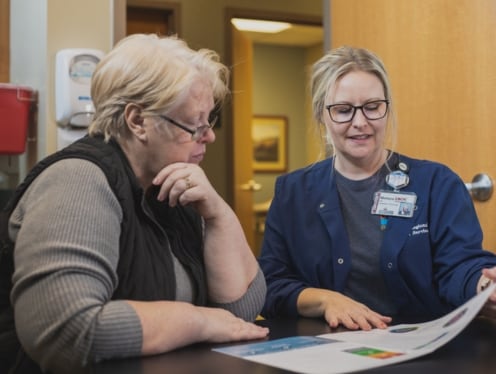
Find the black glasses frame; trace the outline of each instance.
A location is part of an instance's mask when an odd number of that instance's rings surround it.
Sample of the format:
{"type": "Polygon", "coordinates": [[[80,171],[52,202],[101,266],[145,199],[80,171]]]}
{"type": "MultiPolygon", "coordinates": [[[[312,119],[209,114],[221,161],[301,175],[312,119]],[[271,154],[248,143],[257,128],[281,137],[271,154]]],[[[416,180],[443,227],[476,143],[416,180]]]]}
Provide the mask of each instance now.
{"type": "Polygon", "coordinates": [[[357,109],[360,109],[365,118],[369,120],[377,120],[385,117],[388,112],[389,106],[389,101],[387,100],[375,100],[366,103],[360,106],[356,106],[349,104],[334,104],[326,105],[325,108],[327,110],[332,121],[336,123],[347,123],[353,121],[354,117],[356,113],[357,109]],[[342,105],[350,106],[348,107],[353,108],[353,112],[350,119],[345,121],[338,121],[333,118],[331,113],[331,109],[334,107],[339,106],[344,106],[342,105]],[[371,118],[367,115],[363,109],[366,106],[375,103],[385,103],[386,105],[386,109],[383,115],[379,117],[371,118]]]}
{"type": "Polygon", "coordinates": [[[209,129],[213,129],[217,121],[218,116],[214,116],[206,125],[202,125],[193,130],[186,126],[179,123],[173,119],[165,115],[157,115],[161,118],[172,124],[177,127],[191,134],[191,140],[195,141],[201,138],[205,133],[209,129]]]}

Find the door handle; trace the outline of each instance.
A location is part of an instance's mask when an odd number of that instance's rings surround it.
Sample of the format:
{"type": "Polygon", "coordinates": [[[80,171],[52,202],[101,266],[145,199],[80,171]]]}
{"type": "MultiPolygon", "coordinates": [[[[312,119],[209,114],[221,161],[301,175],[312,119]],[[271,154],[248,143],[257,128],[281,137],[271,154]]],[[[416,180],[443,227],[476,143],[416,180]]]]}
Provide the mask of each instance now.
{"type": "Polygon", "coordinates": [[[261,190],[262,186],[260,183],[258,183],[252,179],[248,181],[248,182],[241,185],[240,184],[240,189],[244,191],[257,191],[261,190]]]}
{"type": "Polygon", "coordinates": [[[475,175],[471,183],[465,183],[466,187],[470,193],[473,199],[480,201],[487,201],[491,197],[493,190],[493,183],[491,178],[487,174],[482,173],[475,175]]]}

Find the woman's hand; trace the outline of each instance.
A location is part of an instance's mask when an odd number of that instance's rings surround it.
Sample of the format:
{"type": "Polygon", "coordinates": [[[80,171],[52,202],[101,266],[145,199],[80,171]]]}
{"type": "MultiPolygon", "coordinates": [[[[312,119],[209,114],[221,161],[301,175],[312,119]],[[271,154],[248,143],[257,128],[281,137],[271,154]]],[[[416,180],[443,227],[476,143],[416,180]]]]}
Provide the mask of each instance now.
{"type": "Polygon", "coordinates": [[[354,330],[360,329],[365,330],[370,330],[373,328],[386,328],[388,323],[392,321],[392,317],[384,316],[371,310],[366,306],[338,292],[321,289],[309,288],[302,291],[298,299],[298,310],[301,315],[312,317],[323,315],[325,319],[331,327],[335,328],[340,324],[349,329],[354,330]]]}
{"type": "Polygon", "coordinates": [[[206,321],[203,325],[204,327],[201,332],[203,341],[218,343],[246,340],[259,339],[265,338],[269,334],[269,329],[244,320],[235,316],[229,311],[219,308],[215,308],[199,307],[205,317],[206,321]]]}
{"type": "Polygon", "coordinates": [[[198,342],[210,342],[221,343],[264,338],[268,335],[269,329],[244,320],[221,308],[198,307],[191,304],[177,301],[144,301],[126,300],[136,312],[141,322],[143,336],[142,353],[146,355],[163,353],[198,342]]]}
{"type": "Polygon", "coordinates": [[[220,209],[225,203],[215,190],[209,181],[204,172],[198,165],[190,163],[174,163],[163,168],[156,176],[153,180],[153,185],[160,186],[160,190],[157,197],[159,201],[163,201],[167,199],[170,206],[193,204],[199,214],[207,220],[215,217],[221,213],[220,209]]]}

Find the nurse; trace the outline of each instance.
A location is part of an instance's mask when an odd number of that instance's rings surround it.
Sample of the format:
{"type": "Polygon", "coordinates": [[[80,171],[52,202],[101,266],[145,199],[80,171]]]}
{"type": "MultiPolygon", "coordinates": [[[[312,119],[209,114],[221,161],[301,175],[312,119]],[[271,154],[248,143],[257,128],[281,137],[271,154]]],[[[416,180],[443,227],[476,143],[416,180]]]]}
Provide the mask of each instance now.
{"type": "MultiPolygon", "coordinates": [[[[315,63],[311,80],[313,115],[323,130],[326,149],[332,149],[332,155],[325,160],[280,177],[276,181],[274,197],[267,216],[264,241],[259,261],[266,277],[268,289],[263,315],[268,318],[305,316],[323,318],[333,327],[340,325],[353,329],[385,328],[394,317],[421,320],[436,318],[459,306],[496,279],[496,254],[482,249],[482,233],[471,198],[462,180],[449,168],[438,163],[414,159],[394,151],[392,146],[395,133],[394,103],[386,70],[381,60],[369,50],[342,46],[331,51],[315,63]]],[[[486,309],[495,311],[496,295],[492,295],[486,309]]]]}

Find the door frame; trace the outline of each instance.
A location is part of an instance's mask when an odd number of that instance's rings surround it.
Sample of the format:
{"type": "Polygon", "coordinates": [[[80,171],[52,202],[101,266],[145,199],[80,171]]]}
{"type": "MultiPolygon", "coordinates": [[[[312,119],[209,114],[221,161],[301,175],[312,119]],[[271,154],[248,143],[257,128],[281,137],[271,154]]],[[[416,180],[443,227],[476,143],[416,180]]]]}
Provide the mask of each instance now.
{"type": "MultiPolygon", "coordinates": [[[[253,191],[246,191],[246,195],[242,193],[237,193],[243,185],[253,181],[253,172],[251,163],[246,164],[246,169],[241,171],[235,168],[245,164],[246,155],[238,152],[246,152],[245,141],[242,147],[236,147],[240,140],[235,134],[232,126],[226,126],[226,155],[227,163],[226,168],[227,172],[226,179],[226,201],[232,206],[242,225],[247,239],[255,254],[258,255],[259,248],[256,248],[255,217],[253,206],[253,191]],[[244,177],[252,176],[240,181],[241,173],[244,177]]],[[[225,58],[227,66],[233,68],[236,61],[233,61],[234,43],[234,32],[244,33],[235,29],[230,22],[234,18],[246,18],[273,21],[288,22],[293,24],[323,27],[322,17],[280,12],[271,12],[249,9],[231,8],[227,7],[225,11],[224,29],[225,33],[225,58]]],[[[235,98],[224,104],[224,114],[229,123],[235,123],[235,117],[238,125],[245,126],[250,123],[253,116],[252,109],[243,108],[234,110],[235,98]],[[248,113],[248,118],[244,117],[248,113]],[[243,113],[241,117],[239,112],[243,113]]],[[[238,86],[233,69],[231,76],[230,87],[234,88],[238,86]]],[[[253,43],[249,40],[247,49],[252,50],[253,43]]],[[[246,128],[243,128],[242,133],[246,135],[246,128]]],[[[245,55],[252,59],[250,52],[245,55]]],[[[240,47],[239,42],[236,46],[238,51],[240,47]]],[[[252,64],[250,60],[248,70],[252,64]]]]}
{"type": "Polygon", "coordinates": [[[166,12],[167,19],[167,23],[169,30],[169,35],[181,35],[181,29],[179,20],[181,19],[181,4],[172,2],[161,2],[159,3],[154,1],[128,0],[126,0],[126,10],[131,7],[136,8],[157,9],[155,10],[166,12]]]}

